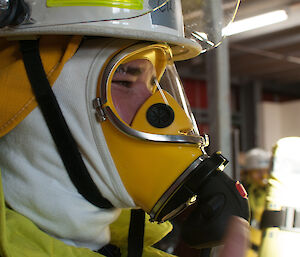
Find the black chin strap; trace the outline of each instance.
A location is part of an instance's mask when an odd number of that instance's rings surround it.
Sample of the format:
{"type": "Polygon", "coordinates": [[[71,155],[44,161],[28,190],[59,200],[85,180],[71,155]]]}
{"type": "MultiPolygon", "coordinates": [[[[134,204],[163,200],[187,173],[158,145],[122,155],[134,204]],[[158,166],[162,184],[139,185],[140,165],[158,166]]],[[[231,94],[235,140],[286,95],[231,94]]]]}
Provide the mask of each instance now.
{"type": "Polygon", "coordinates": [[[141,209],[132,209],[131,212],[130,224],[128,238],[128,257],[140,257],[142,256],[144,240],[144,236],[145,218],[145,212],[141,209]]]}
{"type": "Polygon", "coordinates": [[[103,197],[88,172],[76,143],[70,131],[54,94],[49,83],[43,67],[39,52],[39,40],[26,40],[24,41],[20,41],[20,49],[23,55],[23,60],[25,67],[31,86],[44,118],[66,169],[71,180],[81,195],[92,204],[100,208],[113,208],[113,206],[108,200],[103,197]]]}

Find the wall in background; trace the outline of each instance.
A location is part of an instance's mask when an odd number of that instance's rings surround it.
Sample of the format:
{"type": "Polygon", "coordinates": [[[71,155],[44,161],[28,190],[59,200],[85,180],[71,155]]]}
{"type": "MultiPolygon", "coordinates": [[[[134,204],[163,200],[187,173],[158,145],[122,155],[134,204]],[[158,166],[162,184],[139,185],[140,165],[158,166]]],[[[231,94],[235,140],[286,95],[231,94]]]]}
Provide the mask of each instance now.
{"type": "Polygon", "coordinates": [[[276,144],[277,140],[283,137],[294,136],[300,136],[300,103],[299,99],[294,101],[278,102],[262,102],[260,107],[261,115],[261,140],[261,147],[267,150],[271,150],[274,145],[276,144]]]}

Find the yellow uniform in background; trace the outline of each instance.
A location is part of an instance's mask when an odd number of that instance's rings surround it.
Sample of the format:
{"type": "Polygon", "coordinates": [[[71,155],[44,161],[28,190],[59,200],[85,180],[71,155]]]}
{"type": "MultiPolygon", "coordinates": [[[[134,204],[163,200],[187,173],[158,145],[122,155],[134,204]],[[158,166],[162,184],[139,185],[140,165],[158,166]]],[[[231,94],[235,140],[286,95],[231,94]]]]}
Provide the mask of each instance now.
{"type": "Polygon", "coordinates": [[[258,251],[261,241],[262,232],[260,229],[260,223],[265,206],[266,192],[264,188],[258,188],[252,185],[250,185],[247,189],[249,196],[248,198],[249,200],[251,211],[250,241],[250,245],[246,256],[249,257],[257,257],[258,255],[258,251]]]}
{"type": "Polygon", "coordinates": [[[245,158],[244,169],[242,173],[242,179],[248,193],[248,197],[250,206],[251,213],[250,226],[250,242],[249,246],[246,257],[258,257],[258,252],[261,242],[262,233],[260,229],[260,225],[263,212],[265,207],[267,182],[268,180],[271,154],[263,149],[255,148],[250,150],[246,153],[245,158]]]}
{"type": "Polygon", "coordinates": [[[300,254],[300,225],[299,221],[300,215],[300,200],[299,202],[300,189],[299,185],[300,181],[300,162],[299,155],[300,137],[287,137],[279,140],[274,148],[272,169],[268,185],[268,192],[266,198],[266,210],[264,214],[263,224],[264,228],[261,245],[259,253],[259,257],[298,257],[300,254]]]}

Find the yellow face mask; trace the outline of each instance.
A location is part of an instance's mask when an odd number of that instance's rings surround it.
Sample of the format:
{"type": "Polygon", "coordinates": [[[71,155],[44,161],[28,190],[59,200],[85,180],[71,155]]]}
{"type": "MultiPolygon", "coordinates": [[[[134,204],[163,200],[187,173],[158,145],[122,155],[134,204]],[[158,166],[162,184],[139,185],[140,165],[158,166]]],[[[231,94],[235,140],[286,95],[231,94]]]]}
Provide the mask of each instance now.
{"type": "Polygon", "coordinates": [[[203,149],[208,145],[207,137],[200,136],[183,89],[172,61],[172,54],[170,48],[164,44],[156,44],[146,43],[131,46],[114,56],[100,75],[99,80],[98,96],[94,102],[107,144],[117,169],[126,189],[137,205],[149,213],[152,219],[159,222],[164,221],[174,216],[195,201],[198,188],[209,175],[227,161],[219,154],[209,157],[203,149]]]}

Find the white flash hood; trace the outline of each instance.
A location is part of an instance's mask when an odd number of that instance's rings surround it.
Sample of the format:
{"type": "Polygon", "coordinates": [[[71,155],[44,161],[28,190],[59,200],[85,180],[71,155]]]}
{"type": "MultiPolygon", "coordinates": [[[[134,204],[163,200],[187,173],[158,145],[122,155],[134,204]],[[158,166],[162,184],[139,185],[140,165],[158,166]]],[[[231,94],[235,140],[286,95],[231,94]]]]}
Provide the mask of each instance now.
{"type": "Polygon", "coordinates": [[[125,189],[114,164],[92,106],[92,101],[95,97],[99,73],[102,67],[99,63],[99,55],[103,60],[103,64],[121,46],[130,42],[129,40],[103,39],[89,40],[85,41],[74,56],[66,63],[60,75],[54,85],[53,89],[64,116],[82,155],[85,164],[92,178],[104,197],[110,201],[117,208],[111,210],[101,209],[91,204],[79,194],[68,176],[39,108],[37,108],[31,113],[12,131],[0,140],[0,160],[6,201],[8,205],[30,219],[43,230],[53,236],[71,245],[87,247],[93,250],[98,249],[110,241],[109,225],[118,217],[121,208],[135,207],[134,202],[125,189]],[[96,67],[92,64],[97,55],[98,62],[96,67]]]}

